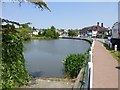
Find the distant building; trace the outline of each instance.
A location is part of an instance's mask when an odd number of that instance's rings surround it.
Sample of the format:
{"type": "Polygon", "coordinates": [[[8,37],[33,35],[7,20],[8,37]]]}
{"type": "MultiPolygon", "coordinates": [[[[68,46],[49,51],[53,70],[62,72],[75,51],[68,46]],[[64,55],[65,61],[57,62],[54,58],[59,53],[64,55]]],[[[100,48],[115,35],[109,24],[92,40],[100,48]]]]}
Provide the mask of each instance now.
{"type": "Polygon", "coordinates": [[[67,32],[68,34],[68,31],[64,29],[58,29],[58,31],[60,35],[60,37],[64,36],[68,36],[67,32]]]}
{"type": "Polygon", "coordinates": [[[97,25],[93,25],[93,26],[86,27],[81,30],[80,31],[81,36],[93,37],[97,37],[101,38],[105,36],[103,35],[109,35],[109,29],[104,27],[102,22],[100,27],[99,22],[97,22],[97,25]]]}
{"type": "Polygon", "coordinates": [[[38,34],[40,30],[38,29],[34,29],[32,32],[33,35],[38,35],[38,34]]]}
{"type": "Polygon", "coordinates": [[[64,29],[57,29],[60,35],[63,35],[64,33],[64,29]]]}

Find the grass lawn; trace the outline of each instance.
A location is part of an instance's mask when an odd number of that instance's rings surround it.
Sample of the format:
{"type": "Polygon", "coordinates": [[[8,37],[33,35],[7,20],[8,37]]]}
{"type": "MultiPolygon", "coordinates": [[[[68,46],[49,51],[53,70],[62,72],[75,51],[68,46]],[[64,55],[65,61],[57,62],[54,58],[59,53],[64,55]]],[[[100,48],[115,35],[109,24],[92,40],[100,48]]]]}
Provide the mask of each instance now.
{"type": "Polygon", "coordinates": [[[103,42],[98,40],[98,41],[102,43],[105,47],[111,54],[120,64],[120,51],[116,51],[111,49],[107,44],[103,42]]]}
{"type": "Polygon", "coordinates": [[[42,37],[32,36],[31,39],[45,39],[47,37],[42,37]]]}

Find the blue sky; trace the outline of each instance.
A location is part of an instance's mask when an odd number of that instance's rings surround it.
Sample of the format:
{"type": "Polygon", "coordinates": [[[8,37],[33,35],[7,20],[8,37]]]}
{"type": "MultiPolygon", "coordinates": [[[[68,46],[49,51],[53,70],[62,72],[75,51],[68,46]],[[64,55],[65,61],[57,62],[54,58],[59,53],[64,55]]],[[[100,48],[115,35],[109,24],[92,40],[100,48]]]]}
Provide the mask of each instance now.
{"type": "Polygon", "coordinates": [[[34,26],[38,28],[47,28],[53,25],[54,26],[57,28],[61,28],[68,29],[72,28],[73,29],[79,29],[88,26],[92,25],[96,25],[97,22],[104,23],[104,26],[108,27],[112,27],[113,24],[117,21],[118,21],[118,3],[116,2],[46,2],[46,3],[51,10],[52,12],[47,11],[49,10],[44,10],[42,11],[34,6],[33,4],[29,3],[23,3],[21,7],[20,7],[18,3],[17,3],[5,2],[7,3],[2,3],[2,18],[8,19],[10,20],[17,21],[21,23],[31,22],[33,24],[30,26],[34,26]]]}

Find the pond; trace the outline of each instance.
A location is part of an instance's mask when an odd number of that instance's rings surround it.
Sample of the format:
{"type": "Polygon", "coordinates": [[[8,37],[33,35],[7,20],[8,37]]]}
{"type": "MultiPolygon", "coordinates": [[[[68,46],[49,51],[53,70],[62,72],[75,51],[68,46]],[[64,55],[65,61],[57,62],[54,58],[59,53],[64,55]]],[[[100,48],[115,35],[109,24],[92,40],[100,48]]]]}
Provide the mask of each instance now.
{"type": "Polygon", "coordinates": [[[59,78],[63,78],[64,76],[64,71],[63,62],[62,62],[69,54],[80,53],[85,53],[88,49],[90,46],[90,44],[86,41],[80,40],[64,39],[59,39],[57,40],[32,40],[28,42],[25,42],[24,45],[25,49],[24,54],[26,61],[26,66],[31,76],[36,77],[50,77],[55,78],[53,77],[59,78]]]}

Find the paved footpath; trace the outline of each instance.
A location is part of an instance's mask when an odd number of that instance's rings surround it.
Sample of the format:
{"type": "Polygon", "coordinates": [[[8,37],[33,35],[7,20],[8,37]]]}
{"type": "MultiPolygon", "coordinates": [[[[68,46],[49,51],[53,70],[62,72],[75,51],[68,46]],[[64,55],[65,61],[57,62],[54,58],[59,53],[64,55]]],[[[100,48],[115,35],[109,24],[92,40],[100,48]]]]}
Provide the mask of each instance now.
{"type": "Polygon", "coordinates": [[[105,48],[102,43],[101,43],[97,41],[95,41],[95,44],[93,54],[93,88],[118,88],[118,69],[116,68],[118,65],[118,63],[105,48]]]}

